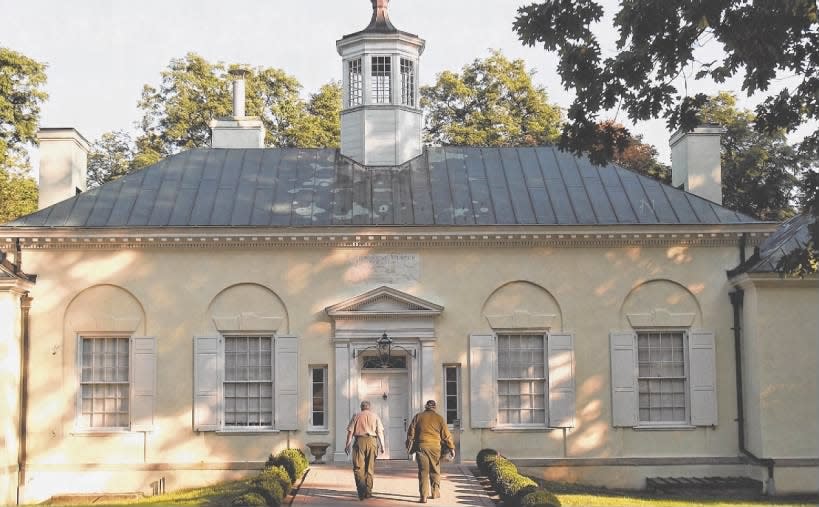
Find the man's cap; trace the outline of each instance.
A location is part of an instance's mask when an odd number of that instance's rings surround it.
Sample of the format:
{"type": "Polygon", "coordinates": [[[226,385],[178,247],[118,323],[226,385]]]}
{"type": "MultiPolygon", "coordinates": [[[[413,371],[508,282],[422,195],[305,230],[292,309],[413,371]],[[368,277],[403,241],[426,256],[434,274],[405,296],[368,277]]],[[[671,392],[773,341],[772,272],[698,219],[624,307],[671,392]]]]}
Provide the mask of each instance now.
{"type": "Polygon", "coordinates": [[[428,409],[434,409],[438,406],[437,405],[435,400],[428,400],[425,405],[425,408],[428,409]]]}

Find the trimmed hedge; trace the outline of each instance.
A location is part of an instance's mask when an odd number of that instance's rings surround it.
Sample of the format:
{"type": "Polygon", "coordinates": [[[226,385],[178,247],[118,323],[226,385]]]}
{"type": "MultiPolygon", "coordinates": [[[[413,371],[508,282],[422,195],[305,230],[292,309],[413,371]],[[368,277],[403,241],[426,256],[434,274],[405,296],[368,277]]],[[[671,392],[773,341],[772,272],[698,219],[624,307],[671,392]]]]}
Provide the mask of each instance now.
{"type": "Polygon", "coordinates": [[[301,478],[305,471],[309,467],[309,463],[304,453],[299,449],[283,449],[276,457],[272,456],[267,460],[266,467],[273,466],[279,466],[284,468],[287,472],[290,478],[290,482],[294,483],[301,478]]]}
{"type": "Polygon", "coordinates": [[[476,460],[481,471],[487,475],[496,490],[502,498],[505,506],[510,507],[560,507],[560,502],[553,494],[543,489],[539,489],[537,483],[533,480],[520,474],[513,463],[492,449],[484,449],[479,452],[476,460]]]}
{"type": "Polygon", "coordinates": [[[290,492],[292,485],[289,474],[284,467],[278,466],[273,466],[269,467],[266,467],[262,470],[256,480],[263,478],[272,478],[278,481],[284,496],[285,496],[290,492]]]}
{"type": "Polygon", "coordinates": [[[268,504],[265,498],[261,495],[257,493],[253,492],[249,492],[241,495],[233,499],[232,505],[236,507],[243,507],[247,506],[252,507],[260,507],[267,506],[268,504]]]}
{"type": "Polygon", "coordinates": [[[262,496],[269,507],[280,507],[285,496],[278,478],[272,475],[267,475],[259,474],[251,483],[253,487],[252,492],[262,496]]]}
{"type": "Polygon", "coordinates": [[[498,455],[498,453],[496,450],[487,448],[482,450],[478,452],[476,460],[477,465],[479,469],[484,475],[488,475],[489,470],[488,466],[490,462],[494,461],[498,455]]]}
{"type": "Polygon", "coordinates": [[[521,502],[521,507],[560,507],[561,503],[555,495],[550,492],[541,489],[533,492],[526,495],[521,502]]]}

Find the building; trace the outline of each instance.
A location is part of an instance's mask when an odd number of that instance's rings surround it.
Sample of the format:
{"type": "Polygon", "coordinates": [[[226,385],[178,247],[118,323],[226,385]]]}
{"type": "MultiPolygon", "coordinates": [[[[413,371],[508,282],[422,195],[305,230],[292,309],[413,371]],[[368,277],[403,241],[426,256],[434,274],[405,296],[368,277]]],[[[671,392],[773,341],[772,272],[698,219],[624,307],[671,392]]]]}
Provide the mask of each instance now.
{"type": "Polygon", "coordinates": [[[362,398],[370,400],[387,424],[387,459],[406,459],[403,436],[408,419],[432,397],[455,428],[461,457],[470,461],[482,447],[497,448],[536,475],[614,487],[640,487],[652,476],[746,476],[764,481],[770,493],[819,492],[819,383],[817,379],[818,278],[790,279],[774,274],[777,257],[805,238],[804,216],[784,225],[758,221],[720,206],[719,127],[707,126],[672,137],[675,186],[667,186],[616,166],[599,167],[553,148],[422,147],[417,71],[425,41],[395,28],[387,16],[387,0],[374,0],[371,25],[336,42],[344,65],[341,149],[265,149],[260,120],[244,116],[242,76],[236,76],[234,117],[213,121],[213,148],[189,150],[89,192],[81,188],[88,144],[73,128],[41,131],[42,210],[0,227],[0,356],[2,360],[0,502],[39,501],[58,493],[149,491],[163,484],[172,489],[249,474],[281,448],[328,442],[331,460],[344,461],[345,426],[362,398]]]}

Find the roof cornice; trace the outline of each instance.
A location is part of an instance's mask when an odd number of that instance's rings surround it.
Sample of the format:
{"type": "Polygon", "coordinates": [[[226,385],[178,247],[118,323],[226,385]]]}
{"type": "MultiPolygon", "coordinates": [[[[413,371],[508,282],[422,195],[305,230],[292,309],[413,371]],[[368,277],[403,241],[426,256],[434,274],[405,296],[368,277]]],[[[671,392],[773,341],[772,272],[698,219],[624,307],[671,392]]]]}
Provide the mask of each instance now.
{"type": "Polygon", "coordinates": [[[706,246],[733,246],[744,236],[748,246],[756,246],[776,230],[777,223],[750,223],[714,225],[656,225],[532,226],[472,226],[466,227],[374,226],[311,228],[228,227],[102,228],[56,228],[28,227],[0,228],[0,248],[19,239],[22,249],[82,249],[256,247],[337,247],[354,248],[393,247],[562,247],[667,246],[687,245],[706,246]]]}

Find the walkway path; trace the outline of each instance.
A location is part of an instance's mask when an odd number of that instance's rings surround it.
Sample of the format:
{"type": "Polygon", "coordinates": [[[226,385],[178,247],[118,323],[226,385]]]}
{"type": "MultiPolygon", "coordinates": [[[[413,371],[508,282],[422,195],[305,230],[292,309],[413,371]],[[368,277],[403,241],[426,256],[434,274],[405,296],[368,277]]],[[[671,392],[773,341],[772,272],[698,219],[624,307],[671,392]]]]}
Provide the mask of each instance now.
{"type": "MultiPolygon", "coordinates": [[[[293,502],[293,506],[301,506],[328,507],[349,504],[359,505],[363,507],[377,507],[404,506],[419,502],[417,471],[416,463],[409,461],[377,461],[373,497],[362,501],[357,498],[351,465],[312,465],[293,502]]],[[[495,503],[484,488],[465,465],[453,464],[442,464],[441,499],[428,500],[427,505],[431,507],[456,506],[495,507],[495,503]]]]}

